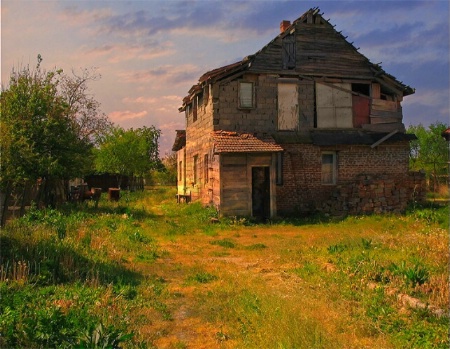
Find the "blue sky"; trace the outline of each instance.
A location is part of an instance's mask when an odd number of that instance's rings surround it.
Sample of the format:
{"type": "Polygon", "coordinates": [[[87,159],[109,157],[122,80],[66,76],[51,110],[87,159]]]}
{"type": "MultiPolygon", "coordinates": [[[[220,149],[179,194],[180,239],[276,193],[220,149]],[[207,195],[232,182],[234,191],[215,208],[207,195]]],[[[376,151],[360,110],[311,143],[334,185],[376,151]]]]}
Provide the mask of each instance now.
{"type": "Polygon", "coordinates": [[[382,67],[399,80],[416,89],[416,93],[403,99],[404,125],[428,124],[438,121],[449,123],[449,4],[448,0],[434,1],[393,0],[389,1],[256,1],[174,1],[170,0],[124,1],[47,1],[1,0],[1,79],[3,87],[7,87],[11,69],[28,65],[35,66],[38,53],[43,57],[43,67],[49,70],[57,67],[67,71],[95,67],[102,76],[101,80],[91,83],[91,92],[102,105],[102,110],[116,123],[126,128],[153,125],[162,130],[161,156],[169,151],[173,142],[176,129],[184,129],[184,115],[177,112],[182,100],[190,88],[204,72],[239,60],[257,51],[278,35],[281,20],[295,20],[310,8],[318,6],[325,17],[373,63],[382,62],[382,67]]]}

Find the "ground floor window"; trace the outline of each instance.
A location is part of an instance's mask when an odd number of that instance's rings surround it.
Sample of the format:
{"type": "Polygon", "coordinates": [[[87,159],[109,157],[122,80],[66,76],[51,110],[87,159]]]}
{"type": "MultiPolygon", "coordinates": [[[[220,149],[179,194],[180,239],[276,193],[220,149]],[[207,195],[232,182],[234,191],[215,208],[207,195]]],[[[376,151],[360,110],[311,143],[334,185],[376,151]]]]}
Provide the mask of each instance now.
{"type": "Polygon", "coordinates": [[[195,155],[193,158],[193,183],[194,185],[197,184],[198,178],[198,155],[195,155]]]}
{"type": "Polygon", "coordinates": [[[331,185],[336,184],[337,170],[337,163],[336,165],[337,157],[336,152],[323,152],[322,155],[322,173],[321,171],[322,184],[324,184],[331,185]]]}
{"type": "Polygon", "coordinates": [[[182,181],[183,177],[182,176],[183,173],[182,168],[183,168],[182,165],[182,161],[179,161],[178,172],[179,170],[178,175],[178,180],[181,181],[182,181]]]}
{"type": "Polygon", "coordinates": [[[208,171],[209,169],[208,158],[208,154],[205,154],[204,157],[204,182],[205,184],[208,183],[209,177],[208,179],[209,175],[208,171]]]}

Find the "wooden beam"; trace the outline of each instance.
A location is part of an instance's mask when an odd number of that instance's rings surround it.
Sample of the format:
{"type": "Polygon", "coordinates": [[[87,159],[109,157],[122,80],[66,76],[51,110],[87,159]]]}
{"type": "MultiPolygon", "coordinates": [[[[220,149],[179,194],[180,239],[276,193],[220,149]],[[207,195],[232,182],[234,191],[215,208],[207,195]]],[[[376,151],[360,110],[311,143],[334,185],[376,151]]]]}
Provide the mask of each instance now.
{"type": "Polygon", "coordinates": [[[383,137],[379,140],[371,145],[372,150],[374,148],[385,141],[390,138],[399,131],[397,129],[393,131],[387,135],[383,137]]]}

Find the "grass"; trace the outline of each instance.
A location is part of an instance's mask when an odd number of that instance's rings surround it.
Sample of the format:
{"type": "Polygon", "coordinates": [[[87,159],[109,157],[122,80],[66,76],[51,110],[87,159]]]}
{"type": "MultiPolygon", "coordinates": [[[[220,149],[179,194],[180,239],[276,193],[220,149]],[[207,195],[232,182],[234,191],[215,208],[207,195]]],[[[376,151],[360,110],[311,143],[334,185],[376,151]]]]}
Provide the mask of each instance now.
{"type": "Polygon", "coordinates": [[[307,219],[286,219],[260,224],[236,217],[211,222],[211,218],[218,218],[216,210],[196,204],[176,204],[173,189],[161,187],[124,195],[119,202],[109,202],[103,197],[96,208],[92,203],[65,206],[58,210],[30,211],[25,217],[9,223],[1,232],[0,299],[0,347],[70,348],[77,347],[176,348],[448,348],[448,307],[448,243],[449,209],[435,204],[413,208],[403,215],[351,217],[337,220],[319,216],[307,219]]]}

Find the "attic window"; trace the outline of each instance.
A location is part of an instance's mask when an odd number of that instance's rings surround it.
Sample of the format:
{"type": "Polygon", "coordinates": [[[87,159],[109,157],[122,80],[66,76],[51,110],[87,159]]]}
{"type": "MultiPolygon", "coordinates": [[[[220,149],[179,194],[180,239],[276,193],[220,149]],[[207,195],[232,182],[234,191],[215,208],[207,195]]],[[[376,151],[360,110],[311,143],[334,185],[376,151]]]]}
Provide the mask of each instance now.
{"type": "Polygon", "coordinates": [[[193,122],[197,121],[197,98],[194,98],[192,105],[193,122]]]}
{"type": "Polygon", "coordinates": [[[296,57],[295,36],[291,34],[286,36],[282,39],[282,44],[283,48],[282,51],[282,55],[283,69],[294,69],[296,65],[296,57]]]}
{"type": "Polygon", "coordinates": [[[254,106],[254,84],[251,82],[240,82],[239,85],[239,107],[242,108],[253,108],[254,106]]]}

